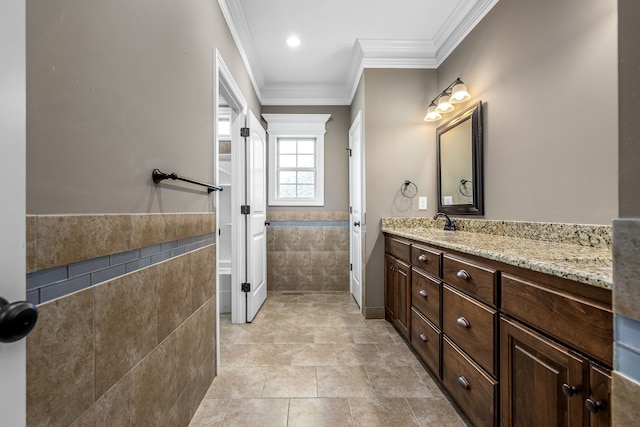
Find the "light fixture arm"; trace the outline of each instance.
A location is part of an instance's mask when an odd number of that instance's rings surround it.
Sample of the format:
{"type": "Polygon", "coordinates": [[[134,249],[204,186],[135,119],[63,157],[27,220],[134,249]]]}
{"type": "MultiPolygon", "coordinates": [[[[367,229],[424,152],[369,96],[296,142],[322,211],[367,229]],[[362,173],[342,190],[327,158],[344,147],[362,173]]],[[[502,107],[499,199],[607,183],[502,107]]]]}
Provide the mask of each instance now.
{"type": "Polygon", "coordinates": [[[443,96],[450,96],[452,90],[455,85],[459,83],[464,84],[462,80],[459,77],[455,80],[449,85],[431,101],[431,104],[437,104],[438,99],[442,97],[443,96]]]}

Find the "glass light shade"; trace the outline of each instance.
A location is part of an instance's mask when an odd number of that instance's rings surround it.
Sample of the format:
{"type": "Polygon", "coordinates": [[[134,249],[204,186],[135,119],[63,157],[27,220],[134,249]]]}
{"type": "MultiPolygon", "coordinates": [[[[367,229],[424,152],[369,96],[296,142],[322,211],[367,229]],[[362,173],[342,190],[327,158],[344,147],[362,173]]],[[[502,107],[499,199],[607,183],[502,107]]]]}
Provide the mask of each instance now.
{"type": "Polygon", "coordinates": [[[437,111],[436,112],[436,108],[435,104],[431,104],[428,109],[426,115],[424,119],[426,121],[436,121],[441,119],[442,118],[441,114],[437,111]]]}
{"type": "Polygon", "coordinates": [[[442,95],[439,99],[437,104],[436,111],[440,113],[446,113],[450,112],[454,110],[454,106],[450,103],[449,98],[450,97],[446,95],[442,95]]]}
{"type": "Polygon", "coordinates": [[[458,103],[463,102],[468,100],[472,97],[468,92],[464,83],[461,82],[453,86],[452,93],[450,99],[450,103],[458,103]]]}

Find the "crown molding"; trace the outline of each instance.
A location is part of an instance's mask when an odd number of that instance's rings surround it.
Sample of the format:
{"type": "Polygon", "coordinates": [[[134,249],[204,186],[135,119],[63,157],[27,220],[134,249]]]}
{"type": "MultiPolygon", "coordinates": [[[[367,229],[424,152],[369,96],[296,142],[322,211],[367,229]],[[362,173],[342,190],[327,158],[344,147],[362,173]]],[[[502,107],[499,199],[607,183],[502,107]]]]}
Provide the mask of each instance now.
{"type": "Polygon", "coordinates": [[[254,70],[250,64],[256,63],[255,48],[251,39],[248,25],[238,1],[230,0],[217,0],[231,34],[250,79],[258,100],[262,99],[261,90],[263,81],[261,71],[258,69],[254,70]]]}
{"type": "Polygon", "coordinates": [[[357,89],[363,71],[367,68],[396,68],[437,69],[499,0],[480,0],[461,2],[432,40],[380,40],[362,39],[355,42],[348,74],[343,85],[266,85],[259,69],[254,69],[250,66],[257,63],[254,47],[246,20],[237,0],[218,0],[224,16],[258,97],[262,105],[350,105],[357,89]]]}

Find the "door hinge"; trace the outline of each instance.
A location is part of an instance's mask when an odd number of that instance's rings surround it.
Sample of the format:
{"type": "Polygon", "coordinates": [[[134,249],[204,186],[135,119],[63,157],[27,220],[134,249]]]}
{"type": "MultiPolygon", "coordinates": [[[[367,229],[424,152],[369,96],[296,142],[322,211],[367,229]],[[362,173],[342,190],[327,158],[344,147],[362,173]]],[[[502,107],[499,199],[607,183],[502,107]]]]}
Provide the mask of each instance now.
{"type": "Polygon", "coordinates": [[[351,262],[350,267],[350,271],[353,271],[353,265],[351,262]]]}
{"type": "Polygon", "coordinates": [[[352,155],[352,149],[348,148],[346,150],[348,151],[349,155],[350,158],[352,155]]]}
{"type": "Polygon", "coordinates": [[[251,291],[251,287],[250,283],[242,283],[241,286],[241,291],[247,293],[251,291]]]}
{"type": "Polygon", "coordinates": [[[350,205],[349,209],[349,213],[352,214],[353,213],[353,209],[350,205]]]}
{"type": "Polygon", "coordinates": [[[241,205],[241,214],[244,215],[249,215],[250,213],[250,205],[241,205]]]}
{"type": "Polygon", "coordinates": [[[250,135],[250,129],[247,127],[242,127],[241,130],[241,137],[249,137],[250,135]]]}

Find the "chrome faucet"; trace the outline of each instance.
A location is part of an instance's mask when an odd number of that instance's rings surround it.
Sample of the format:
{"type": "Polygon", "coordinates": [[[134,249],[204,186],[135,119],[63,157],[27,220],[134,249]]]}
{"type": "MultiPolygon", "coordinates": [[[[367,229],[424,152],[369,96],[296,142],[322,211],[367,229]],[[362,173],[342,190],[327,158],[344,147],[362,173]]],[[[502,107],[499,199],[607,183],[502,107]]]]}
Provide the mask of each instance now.
{"type": "Polygon", "coordinates": [[[441,216],[445,217],[445,221],[444,230],[447,231],[454,231],[456,230],[455,225],[451,219],[449,218],[447,214],[440,212],[439,212],[434,215],[433,219],[436,220],[437,218],[441,216]]]}

